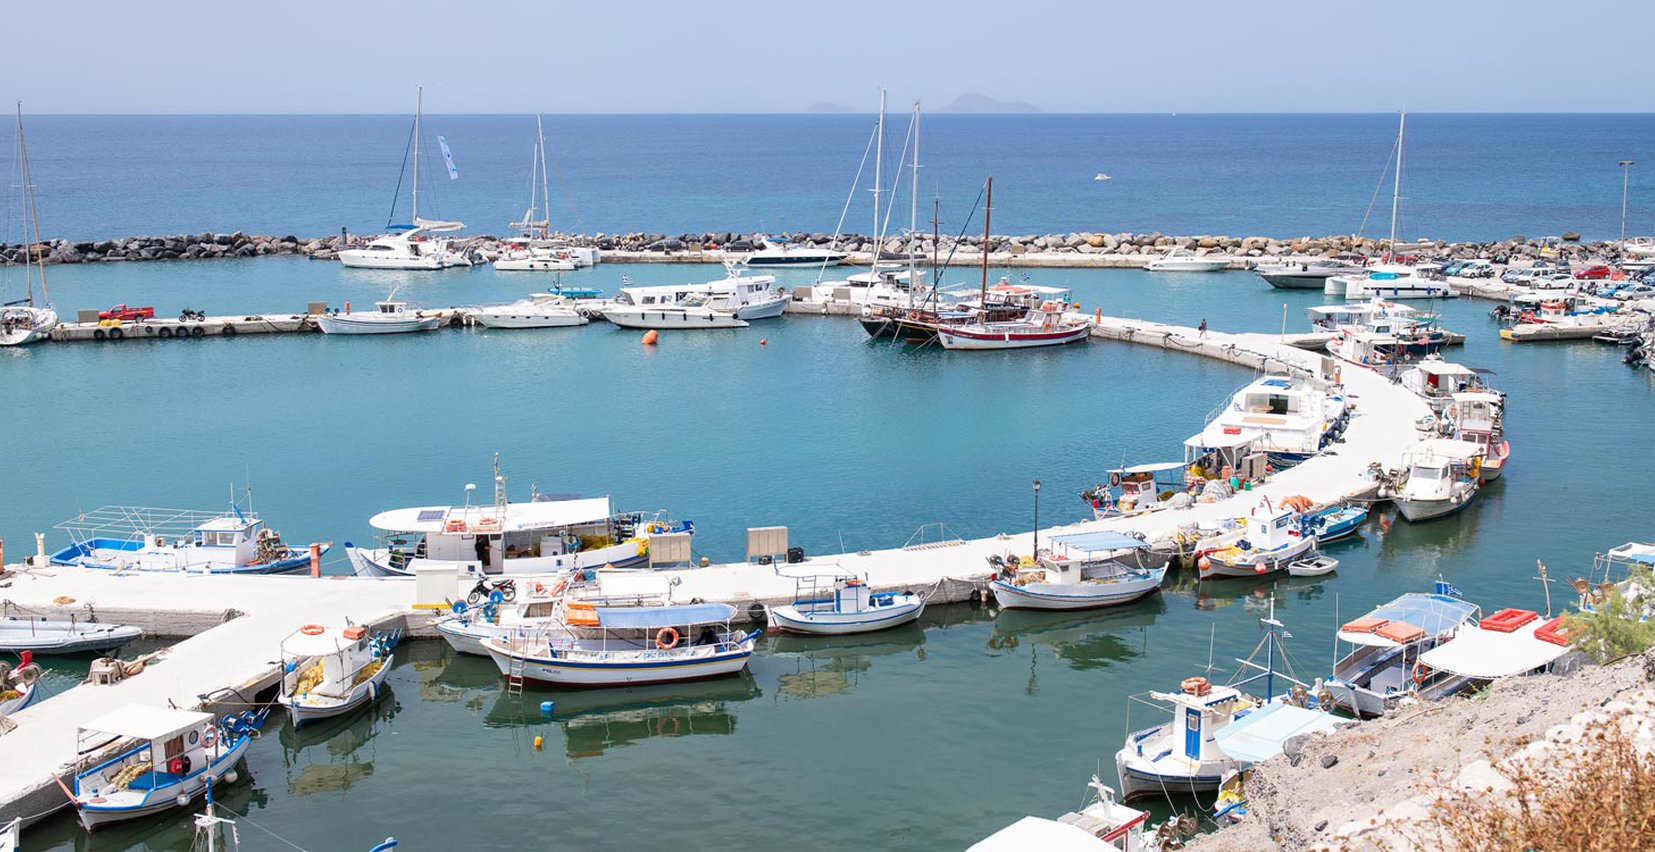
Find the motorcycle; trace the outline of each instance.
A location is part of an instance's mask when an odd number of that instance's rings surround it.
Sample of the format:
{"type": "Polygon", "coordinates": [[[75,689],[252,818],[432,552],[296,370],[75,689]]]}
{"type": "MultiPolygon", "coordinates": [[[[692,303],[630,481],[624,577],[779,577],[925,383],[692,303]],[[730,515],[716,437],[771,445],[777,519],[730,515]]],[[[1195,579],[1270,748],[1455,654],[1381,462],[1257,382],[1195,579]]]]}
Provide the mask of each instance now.
{"type": "Polygon", "coordinates": [[[178,319],[183,322],[203,322],[206,318],[206,314],[204,310],[198,310],[190,309],[186,307],[182,311],[178,319]]]}
{"type": "Polygon", "coordinates": [[[468,592],[466,600],[469,604],[474,606],[487,599],[493,602],[510,602],[516,599],[516,591],[515,580],[505,579],[492,582],[486,578],[479,578],[477,584],[468,592]]]}

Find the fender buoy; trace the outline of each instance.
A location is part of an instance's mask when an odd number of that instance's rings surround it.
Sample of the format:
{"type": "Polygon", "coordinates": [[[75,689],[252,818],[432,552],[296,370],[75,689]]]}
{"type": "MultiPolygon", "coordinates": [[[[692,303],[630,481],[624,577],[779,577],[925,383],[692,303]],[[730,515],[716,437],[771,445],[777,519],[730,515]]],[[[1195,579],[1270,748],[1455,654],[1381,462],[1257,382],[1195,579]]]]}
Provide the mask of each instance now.
{"type": "Polygon", "coordinates": [[[190,336],[195,337],[201,337],[205,335],[205,329],[198,325],[191,328],[190,332],[190,336]]]}
{"type": "Polygon", "coordinates": [[[237,330],[235,326],[227,324],[221,328],[220,333],[223,336],[232,336],[236,334],[237,330]]]}
{"type": "Polygon", "coordinates": [[[166,327],[162,327],[158,332],[158,336],[162,338],[169,338],[173,337],[173,329],[166,327]]]}
{"type": "Polygon", "coordinates": [[[655,345],[659,338],[659,332],[653,329],[648,331],[642,336],[642,345],[655,345]]]}
{"type": "Polygon", "coordinates": [[[202,744],[204,748],[211,749],[218,743],[218,736],[217,727],[207,729],[202,738],[202,744]]]}
{"type": "Polygon", "coordinates": [[[320,635],[326,631],[323,626],[315,624],[309,624],[303,626],[300,631],[303,635],[320,635]]]}
{"type": "Polygon", "coordinates": [[[1412,680],[1416,685],[1421,684],[1425,681],[1430,672],[1430,667],[1425,664],[1421,661],[1416,661],[1412,671],[1412,680]]]}
{"type": "Polygon", "coordinates": [[[104,340],[107,335],[102,327],[93,330],[93,338],[96,340],[104,340]]]}
{"type": "Polygon", "coordinates": [[[660,630],[656,635],[655,642],[657,648],[663,650],[668,650],[677,647],[681,640],[681,636],[675,628],[665,627],[660,630]]]}
{"type": "Polygon", "coordinates": [[[124,333],[120,328],[116,327],[110,329],[108,333],[109,339],[114,340],[119,340],[124,338],[124,333]]]}

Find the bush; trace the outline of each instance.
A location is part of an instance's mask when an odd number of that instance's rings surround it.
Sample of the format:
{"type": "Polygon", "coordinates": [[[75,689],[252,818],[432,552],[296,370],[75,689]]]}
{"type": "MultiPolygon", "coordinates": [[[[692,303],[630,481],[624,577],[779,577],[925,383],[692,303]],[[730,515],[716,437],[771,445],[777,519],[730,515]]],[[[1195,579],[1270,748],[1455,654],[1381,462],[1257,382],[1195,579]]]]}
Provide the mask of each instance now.
{"type": "Polygon", "coordinates": [[[1576,636],[1575,645],[1599,663],[1603,663],[1642,652],[1655,645],[1655,620],[1647,620],[1649,601],[1655,588],[1655,579],[1647,567],[1635,569],[1621,588],[1615,588],[1596,604],[1593,612],[1581,612],[1568,616],[1566,623],[1576,636]]]}

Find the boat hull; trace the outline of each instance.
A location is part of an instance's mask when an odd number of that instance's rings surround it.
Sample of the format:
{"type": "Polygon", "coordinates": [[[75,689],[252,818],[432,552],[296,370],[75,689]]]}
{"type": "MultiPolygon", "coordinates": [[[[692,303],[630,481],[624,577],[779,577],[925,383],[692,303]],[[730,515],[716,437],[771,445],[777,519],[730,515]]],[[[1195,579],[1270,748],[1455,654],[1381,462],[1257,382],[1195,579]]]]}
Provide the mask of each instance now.
{"type": "Polygon", "coordinates": [[[1239,558],[1231,559],[1217,553],[1209,554],[1200,561],[1200,578],[1205,579],[1223,577],[1231,578],[1258,577],[1285,570],[1288,564],[1312,549],[1318,540],[1313,536],[1304,536],[1289,546],[1262,553],[1250,552],[1239,558]]]}
{"type": "Polygon", "coordinates": [[[1127,604],[1155,593],[1160,587],[1165,569],[1157,569],[1147,577],[1115,583],[1075,584],[1031,583],[1021,587],[996,578],[990,585],[997,603],[1003,609],[1066,611],[1096,609],[1127,604]]]}
{"type": "Polygon", "coordinates": [[[846,256],[838,253],[817,255],[795,255],[783,257],[749,256],[743,263],[749,267],[780,268],[808,268],[826,265],[835,266],[844,262],[846,256]]]}
{"type": "Polygon", "coordinates": [[[438,328],[441,322],[441,317],[431,317],[389,320],[371,320],[354,317],[350,315],[321,315],[315,318],[319,328],[325,334],[348,335],[388,334],[432,331],[438,328]]]}
{"type": "Polygon", "coordinates": [[[559,272],[576,270],[577,265],[574,261],[562,258],[550,257],[532,257],[528,258],[505,258],[494,261],[491,266],[497,271],[540,272],[559,272]]]}
{"type": "Polygon", "coordinates": [[[609,687],[689,681],[732,675],[745,668],[752,653],[753,641],[748,639],[729,651],[719,652],[705,657],[631,662],[570,660],[533,656],[515,657],[502,651],[499,642],[488,641],[482,645],[502,673],[509,676],[514,674],[514,659],[520,660],[515,669],[525,680],[554,685],[586,687],[609,687]]]}
{"type": "Polygon", "coordinates": [[[142,636],[142,630],[134,626],[62,621],[35,621],[27,619],[6,618],[0,620],[0,651],[11,652],[32,651],[38,655],[67,655],[85,653],[109,653],[117,650],[142,636]]]}
{"type": "Polygon", "coordinates": [[[1226,767],[1205,762],[1188,774],[1157,767],[1146,759],[1139,756],[1129,749],[1122,749],[1116,756],[1117,773],[1121,787],[1121,801],[1125,802],[1149,795],[1161,796],[1169,793],[1193,795],[1216,792],[1221,784],[1226,767]]]}
{"type": "Polygon", "coordinates": [[[504,312],[495,313],[487,312],[472,313],[468,316],[476,322],[488,328],[503,329],[528,329],[574,327],[588,324],[590,319],[572,310],[565,313],[504,312]]]}
{"type": "Polygon", "coordinates": [[[1429,500],[1413,500],[1395,496],[1392,501],[1404,519],[1413,523],[1422,522],[1446,517],[1462,511],[1475,500],[1475,491],[1469,497],[1456,501],[1451,499],[1429,500]]]}
{"type": "Polygon", "coordinates": [[[77,804],[77,811],[80,822],[88,832],[113,823],[128,821],[158,814],[180,807],[178,797],[187,796],[186,804],[205,792],[210,783],[216,783],[231,771],[245,755],[250,737],[242,736],[237,743],[206,768],[172,784],[152,790],[143,803],[131,806],[116,806],[82,801],[77,804]]]}
{"type": "Polygon", "coordinates": [[[767,301],[748,304],[734,310],[734,316],[739,320],[745,321],[776,318],[782,316],[790,299],[784,295],[767,301]]]}
{"type": "Polygon", "coordinates": [[[1146,265],[1145,270],[1153,272],[1213,272],[1225,270],[1229,265],[1229,259],[1217,259],[1213,260],[1162,260],[1152,261],[1146,265]]]}
{"type": "MultiPolygon", "coordinates": [[[[584,569],[612,568],[619,569],[647,567],[649,560],[647,551],[641,552],[637,543],[623,542],[612,546],[556,556],[529,557],[505,560],[501,573],[493,576],[519,577],[552,574],[584,569]]],[[[412,577],[416,568],[423,566],[452,567],[457,573],[465,569],[475,574],[481,570],[480,562],[414,559],[397,566],[385,550],[350,547],[346,551],[355,575],[367,577],[412,577]]]]}
{"type": "Polygon", "coordinates": [[[952,350],[987,350],[1029,348],[1069,344],[1084,340],[1089,334],[1090,326],[1082,325],[1077,328],[1027,333],[1008,332],[998,333],[968,331],[963,329],[937,328],[933,331],[943,347],[952,350]]]}
{"type": "Polygon", "coordinates": [[[277,703],[286,708],[295,727],[309,723],[343,715],[377,700],[391,669],[391,660],[387,658],[381,662],[379,669],[365,681],[354,686],[350,692],[337,700],[319,701],[314,698],[283,695],[277,697],[277,703]]]}
{"type": "Polygon", "coordinates": [[[803,611],[792,605],[777,606],[769,608],[769,624],[773,629],[783,632],[813,635],[844,635],[873,632],[889,629],[916,621],[923,613],[926,601],[923,597],[909,595],[912,601],[875,608],[858,613],[813,612],[803,611]]]}
{"type": "Polygon", "coordinates": [[[610,309],[603,313],[604,318],[618,327],[654,330],[690,330],[744,328],[748,326],[747,322],[730,314],[691,313],[667,308],[642,310],[622,309],[610,309]]]}

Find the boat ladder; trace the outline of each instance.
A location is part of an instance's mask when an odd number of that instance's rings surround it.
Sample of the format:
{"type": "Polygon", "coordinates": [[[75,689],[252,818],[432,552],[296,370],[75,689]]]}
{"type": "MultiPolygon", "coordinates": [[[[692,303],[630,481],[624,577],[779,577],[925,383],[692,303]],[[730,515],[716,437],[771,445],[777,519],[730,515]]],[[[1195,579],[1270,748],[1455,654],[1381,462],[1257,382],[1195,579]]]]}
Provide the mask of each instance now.
{"type": "Polygon", "coordinates": [[[524,674],[526,664],[523,657],[518,655],[511,655],[509,669],[507,676],[507,694],[520,696],[524,690],[525,678],[524,674]]]}

